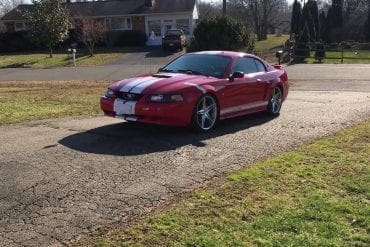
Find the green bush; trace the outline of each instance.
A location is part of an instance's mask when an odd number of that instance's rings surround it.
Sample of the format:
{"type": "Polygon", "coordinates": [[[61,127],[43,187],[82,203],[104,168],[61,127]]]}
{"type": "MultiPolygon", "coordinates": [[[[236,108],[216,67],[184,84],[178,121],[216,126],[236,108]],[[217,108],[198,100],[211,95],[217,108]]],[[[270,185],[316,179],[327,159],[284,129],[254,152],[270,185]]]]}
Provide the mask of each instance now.
{"type": "Polygon", "coordinates": [[[126,46],[145,46],[147,39],[145,32],[137,31],[110,31],[106,33],[107,37],[107,40],[108,46],[114,47],[115,46],[121,47],[126,46]]]}
{"type": "Polygon", "coordinates": [[[0,52],[13,52],[28,51],[33,50],[38,48],[32,41],[31,37],[28,32],[24,31],[19,32],[0,33],[0,52]]]}
{"type": "Polygon", "coordinates": [[[204,50],[228,50],[237,51],[242,49],[252,53],[254,46],[254,40],[248,28],[240,22],[230,17],[217,17],[213,18],[204,19],[199,23],[194,31],[194,39],[188,44],[187,51],[190,52],[204,50]]]}
{"type": "Polygon", "coordinates": [[[326,56],[325,47],[323,43],[319,42],[318,41],[315,45],[315,59],[321,63],[322,61],[326,56]]]}

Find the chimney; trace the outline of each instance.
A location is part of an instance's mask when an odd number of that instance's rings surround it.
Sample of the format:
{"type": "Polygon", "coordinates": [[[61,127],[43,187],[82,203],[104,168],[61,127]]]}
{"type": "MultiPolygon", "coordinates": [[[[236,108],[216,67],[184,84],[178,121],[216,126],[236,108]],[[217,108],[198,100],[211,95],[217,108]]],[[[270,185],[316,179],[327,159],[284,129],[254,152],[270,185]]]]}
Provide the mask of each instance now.
{"type": "Polygon", "coordinates": [[[145,7],[153,7],[155,0],[145,0],[145,7]]]}

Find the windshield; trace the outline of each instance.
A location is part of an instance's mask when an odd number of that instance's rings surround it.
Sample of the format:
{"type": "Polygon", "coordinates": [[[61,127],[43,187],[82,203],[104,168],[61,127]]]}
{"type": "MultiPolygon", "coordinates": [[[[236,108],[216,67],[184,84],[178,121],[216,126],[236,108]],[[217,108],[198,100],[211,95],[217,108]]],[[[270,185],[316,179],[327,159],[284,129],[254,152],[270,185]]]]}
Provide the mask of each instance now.
{"type": "Polygon", "coordinates": [[[224,74],[231,59],[227,57],[218,55],[196,54],[185,55],[180,57],[172,62],[162,69],[161,71],[177,73],[199,74],[201,75],[210,76],[218,78],[222,78],[224,74]]]}

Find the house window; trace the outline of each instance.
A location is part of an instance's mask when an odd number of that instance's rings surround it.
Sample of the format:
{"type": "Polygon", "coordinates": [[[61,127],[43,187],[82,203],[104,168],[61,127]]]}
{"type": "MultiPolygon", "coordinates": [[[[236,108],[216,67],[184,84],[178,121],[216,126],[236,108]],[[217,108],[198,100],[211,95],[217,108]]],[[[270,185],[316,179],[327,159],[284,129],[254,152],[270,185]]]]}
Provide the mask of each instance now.
{"type": "Polygon", "coordinates": [[[32,27],[31,23],[25,23],[25,30],[31,30],[32,28],[32,27]]]}
{"type": "Polygon", "coordinates": [[[111,18],[111,30],[132,30],[132,23],[131,18],[111,18]]]}
{"type": "Polygon", "coordinates": [[[184,31],[185,35],[190,35],[190,29],[189,20],[187,19],[178,19],[177,18],[176,23],[178,29],[182,29],[184,31]]]}
{"type": "Polygon", "coordinates": [[[26,30],[25,25],[26,24],[22,22],[19,22],[15,23],[15,31],[22,31],[26,30]]]}
{"type": "Polygon", "coordinates": [[[148,21],[148,27],[149,33],[154,32],[156,36],[161,36],[161,21],[159,20],[154,20],[152,21],[148,21]]]}

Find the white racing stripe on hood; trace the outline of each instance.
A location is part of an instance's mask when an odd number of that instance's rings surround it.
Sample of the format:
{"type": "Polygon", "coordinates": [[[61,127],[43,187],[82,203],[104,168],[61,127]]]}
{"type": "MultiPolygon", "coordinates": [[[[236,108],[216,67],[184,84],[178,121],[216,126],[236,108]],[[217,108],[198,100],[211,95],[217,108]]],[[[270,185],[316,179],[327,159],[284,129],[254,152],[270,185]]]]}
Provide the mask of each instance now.
{"type": "MultiPolygon", "coordinates": [[[[154,84],[155,83],[168,78],[159,77],[147,76],[148,77],[138,78],[133,80],[129,82],[120,89],[121,93],[122,92],[141,93],[148,87],[154,84]]],[[[160,75],[164,76],[168,76],[170,78],[183,75],[183,74],[170,73],[164,74],[161,73],[160,75]]]]}
{"type": "Polygon", "coordinates": [[[129,92],[131,89],[139,84],[152,79],[154,77],[149,76],[147,77],[146,77],[135,79],[131,81],[122,87],[120,91],[125,92],[129,92]]]}
{"type": "Polygon", "coordinates": [[[130,92],[133,93],[139,94],[143,92],[146,88],[152,85],[157,82],[162,80],[166,78],[157,78],[153,77],[152,79],[145,81],[139,84],[138,84],[132,88],[131,88],[130,92]]]}

